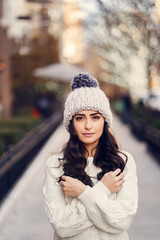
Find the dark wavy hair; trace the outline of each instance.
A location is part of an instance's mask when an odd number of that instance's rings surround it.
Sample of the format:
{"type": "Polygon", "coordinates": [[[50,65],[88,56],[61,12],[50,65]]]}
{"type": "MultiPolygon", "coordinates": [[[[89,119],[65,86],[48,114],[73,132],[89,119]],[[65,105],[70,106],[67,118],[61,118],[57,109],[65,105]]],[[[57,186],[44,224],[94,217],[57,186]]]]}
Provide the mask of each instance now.
{"type": "MultiPolygon", "coordinates": [[[[86,153],[88,152],[83,143],[80,141],[74,128],[73,119],[71,119],[69,127],[70,137],[68,142],[63,150],[64,156],[62,160],[64,175],[79,179],[81,181],[86,185],[93,186],[93,183],[89,175],[85,172],[85,168],[87,164],[86,153]]],[[[101,172],[97,174],[97,179],[100,180],[106,172],[117,170],[115,169],[120,168],[122,172],[123,171],[126,163],[127,161],[127,156],[119,150],[118,145],[114,137],[111,133],[109,129],[108,125],[105,121],[104,125],[103,132],[100,138],[96,151],[93,162],[94,165],[101,168],[102,170],[101,172]],[[126,161],[124,161],[122,157],[118,154],[120,153],[122,154],[126,157],[126,161]]],[[[61,179],[60,177],[59,182],[61,179]]]]}

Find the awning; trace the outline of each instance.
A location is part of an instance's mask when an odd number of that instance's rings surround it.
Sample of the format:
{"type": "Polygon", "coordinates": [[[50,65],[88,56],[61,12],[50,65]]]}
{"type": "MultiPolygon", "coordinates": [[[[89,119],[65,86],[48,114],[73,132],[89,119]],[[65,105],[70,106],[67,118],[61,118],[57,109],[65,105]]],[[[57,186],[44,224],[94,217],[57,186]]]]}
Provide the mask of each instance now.
{"type": "Polygon", "coordinates": [[[80,73],[81,72],[85,72],[85,70],[81,67],[74,65],[70,64],[58,63],[57,64],[53,64],[38,68],[33,71],[33,76],[42,78],[51,79],[62,82],[70,82],[74,76],[80,73]]]}

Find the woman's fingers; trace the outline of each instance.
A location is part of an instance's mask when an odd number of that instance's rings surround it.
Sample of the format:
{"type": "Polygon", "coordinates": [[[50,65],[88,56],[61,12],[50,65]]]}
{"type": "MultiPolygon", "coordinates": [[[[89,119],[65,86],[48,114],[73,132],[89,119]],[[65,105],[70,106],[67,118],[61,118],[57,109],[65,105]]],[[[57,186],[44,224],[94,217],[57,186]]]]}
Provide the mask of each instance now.
{"type": "Polygon", "coordinates": [[[112,175],[116,177],[115,180],[118,181],[122,180],[124,177],[124,175],[119,168],[115,170],[112,174],[112,175]],[[118,176],[117,177],[117,175],[118,175],[118,176]]]}
{"type": "Polygon", "coordinates": [[[61,179],[60,183],[63,187],[67,185],[69,178],[68,176],[63,176],[61,177],[62,181],[61,179]]]}
{"type": "Polygon", "coordinates": [[[117,169],[114,172],[116,174],[116,178],[115,178],[116,184],[117,186],[122,186],[125,181],[124,179],[124,174],[123,173],[120,173],[120,171],[119,171],[120,169],[117,169]],[[117,173],[119,173],[117,174],[117,173]],[[119,174],[119,175],[118,174],[119,174]],[[118,175],[118,176],[117,176],[118,175]]]}
{"type": "Polygon", "coordinates": [[[123,178],[122,180],[121,180],[117,182],[117,186],[122,186],[125,181],[123,178]]]}
{"type": "Polygon", "coordinates": [[[124,174],[122,173],[116,177],[117,181],[119,181],[123,179],[124,178],[124,174]]]}
{"type": "Polygon", "coordinates": [[[113,175],[117,176],[121,171],[121,169],[117,168],[119,169],[116,169],[113,173],[113,175]]]}
{"type": "Polygon", "coordinates": [[[61,185],[65,195],[72,197],[76,197],[78,196],[85,190],[86,186],[86,185],[82,183],[82,182],[77,179],[67,176],[62,176],[62,180],[60,182],[61,185]]]}
{"type": "Polygon", "coordinates": [[[112,192],[119,192],[123,186],[124,181],[125,182],[124,178],[124,174],[121,172],[121,168],[120,170],[119,168],[114,171],[109,172],[105,174],[101,180],[104,184],[110,191],[110,192],[114,193],[112,192]]]}
{"type": "Polygon", "coordinates": [[[60,182],[61,187],[64,188],[67,184],[66,177],[64,176],[61,177],[62,180],[60,182]]]}
{"type": "Polygon", "coordinates": [[[61,188],[62,187],[64,187],[64,181],[60,181],[61,188]]]}
{"type": "Polygon", "coordinates": [[[68,177],[64,175],[60,178],[65,181],[67,178],[68,177]]]}

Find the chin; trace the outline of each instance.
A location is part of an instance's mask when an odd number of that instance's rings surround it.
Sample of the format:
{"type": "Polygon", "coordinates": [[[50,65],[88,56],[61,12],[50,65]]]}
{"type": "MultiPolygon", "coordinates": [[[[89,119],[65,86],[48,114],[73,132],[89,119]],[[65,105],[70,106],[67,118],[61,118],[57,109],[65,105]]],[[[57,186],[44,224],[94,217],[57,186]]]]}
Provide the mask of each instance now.
{"type": "Polygon", "coordinates": [[[98,140],[94,139],[96,140],[90,139],[85,140],[87,139],[81,139],[81,143],[82,142],[85,144],[93,144],[98,140]]]}

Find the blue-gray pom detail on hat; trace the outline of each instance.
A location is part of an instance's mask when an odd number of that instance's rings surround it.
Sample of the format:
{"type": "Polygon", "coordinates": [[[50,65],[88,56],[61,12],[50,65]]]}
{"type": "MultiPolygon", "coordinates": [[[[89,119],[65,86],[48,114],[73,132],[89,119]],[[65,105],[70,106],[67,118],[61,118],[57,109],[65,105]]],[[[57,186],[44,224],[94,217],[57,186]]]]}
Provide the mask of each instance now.
{"type": "Polygon", "coordinates": [[[93,88],[99,87],[99,85],[96,79],[92,76],[86,73],[81,73],[77,75],[73,78],[71,85],[72,91],[73,91],[78,88],[87,87],[95,87],[93,88]]]}

